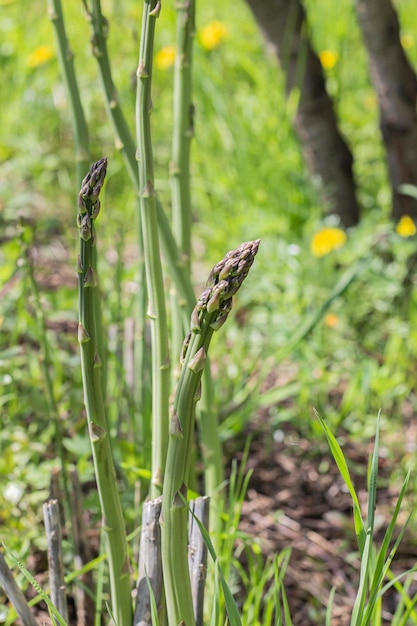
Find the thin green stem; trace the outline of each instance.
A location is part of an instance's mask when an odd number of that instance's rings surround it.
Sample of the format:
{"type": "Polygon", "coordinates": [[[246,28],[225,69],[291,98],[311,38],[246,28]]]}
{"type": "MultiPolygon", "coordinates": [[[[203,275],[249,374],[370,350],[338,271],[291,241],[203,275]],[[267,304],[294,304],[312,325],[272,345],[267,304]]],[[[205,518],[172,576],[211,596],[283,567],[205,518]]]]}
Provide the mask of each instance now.
{"type": "Polygon", "coordinates": [[[79,196],[78,224],[80,231],[80,252],[77,268],[79,279],[79,324],[78,337],[80,345],[84,398],[98,491],[103,516],[102,525],[108,556],[112,611],[118,626],[132,626],[132,607],[128,551],[123,517],[112,456],[110,440],[104,406],[101,382],[101,362],[97,343],[94,307],[95,303],[94,292],[96,288],[96,273],[94,249],[95,243],[94,221],[100,209],[99,195],[106,174],[107,160],[101,159],[91,167],[83,182],[79,196]]]}
{"type": "MultiPolygon", "coordinates": [[[[99,64],[100,74],[104,91],[107,112],[114,128],[116,136],[116,145],[120,149],[128,173],[135,190],[139,193],[139,174],[135,150],[135,145],[120,104],[118,94],[112,78],[106,43],[107,37],[107,31],[100,35],[100,29],[96,30],[96,24],[106,24],[106,19],[101,15],[99,2],[94,0],[92,15],[87,11],[94,29],[93,42],[94,46],[93,50],[99,64]]],[[[158,198],[156,198],[156,206],[157,218],[162,250],[171,274],[172,279],[181,298],[187,302],[188,313],[185,313],[186,327],[188,323],[188,317],[195,304],[195,296],[189,276],[185,271],[180,252],[169,224],[168,219],[158,198]]]]}
{"type": "MultiPolygon", "coordinates": [[[[100,0],[92,0],[90,12],[87,0],[83,0],[87,18],[91,25],[93,33],[91,40],[93,54],[97,62],[107,115],[112,125],[116,139],[115,143],[124,161],[126,169],[135,189],[139,191],[139,175],[135,152],[135,142],[121,107],[118,93],[113,80],[107,46],[109,28],[108,21],[102,13],[100,0]]],[[[143,239],[140,215],[140,204],[138,198],[138,217],[136,221],[137,232],[138,276],[139,291],[137,298],[137,316],[136,320],[137,328],[135,346],[135,362],[137,373],[134,390],[134,396],[142,418],[137,429],[138,441],[143,445],[142,433],[146,431],[144,424],[144,418],[146,411],[146,378],[144,374],[148,360],[144,342],[146,319],[146,308],[147,302],[145,268],[143,257],[143,239]]]]}
{"type": "Polygon", "coordinates": [[[168,407],[170,388],[170,368],[168,346],[167,319],[165,305],[165,296],[158,235],[158,224],[154,184],[153,161],[150,120],[152,64],[155,24],[160,8],[160,3],[153,0],[145,0],[143,9],[142,28],[137,76],[136,120],[138,155],[139,187],[147,286],[149,301],[148,315],[151,321],[152,353],[152,464],[151,497],[154,498],[161,494],[168,442],[168,407]]]}
{"type": "Polygon", "coordinates": [[[187,497],[187,488],[193,444],[194,425],[196,404],[200,397],[201,376],[206,362],[209,345],[214,331],[218,330],[225,322],[232,306],[232,297],[237,292],[248,273],[258,249],[259,241],[244,243],[237,249],[229,253],[213,269],[210,275],[207,289],[202,293],[191,316],[191,328],[184,343],[182,355],[181,373],[176,393],[170,425],[168,453],[163,492],[162,515],[162,558],[168,617],[170,626],[176,626],[182,622],[188,626],[195,624],[188,566],[187,535],[187,507],[183,499],[187,497]]]}
{"type": "MultiPolygon", "coordinates": [[[[115,131],[117,148],[119,148],[132,183],[139,196],[139,175],[136,158],[134,142],[122,110],[112,76],[110,63],[107,51],[107,39],[108,31],[106,19],[102,16],[99,0],[94,0],[92,4],[92,14],[89,13],[86,1],[84,3],[93,28],[93,51],[97,59],[106,103],[106,109],[115,131]]],[[[163,208],[156,196],[156,210],[161,249],[174,284],[180,306],[183,332],[187,331],[190,314],[195,304],[195,295],[191,282],[189,270],[184,266],[184,255],[176,241],[163,208]]],[[[201,426],[202,440],[202,449],[206,478],[206,493],[212,497],[218,487],[223,481],[223,468],[220,442],[217,436],[218,422],[212,397],[207,390],[214,389],[209,365],[204,370],[204,381],[202,404],[204,415],[204,422],[201,426]]],[[[143,409],[145,404],[141,387],[143,379],[143,367],[138,366],[138,397],[142,399],[139,404],[143,409]]],[[[187,133],[187,119],[190,125],[191,108],[188,108],[188,115],[184,116],[183,127],[187,133]]],[[[139,328],[143,328],[141,312],[138,319],[139,328]]],[[[189,36],[192,32],[190,20],[188,26],[189,36]]],[[[141,307],[145,298],[142,290],[141,307]]],[[[189,168],[187,164],[182,170],[188,172],[189,168]]],[[[188,238],[184,236],[179,239],[185,242],[188,238]]],[[[183,222],[191,223],[191,217],[183,222]]],[[[141,233],[137,241],[141,242],[141,233]]],[[[211,512],[216,509],[212,505],[211,512]]],[[[141,285],[145,282],[139,279],[141,285]]],[[[186,140],[191,141],[191,136],[186,140]]],[[[184,248],[189,249],[189,245],[184,248]]]]}
{"type": "Polygon", "coordinates": [[[216,411],[213,400],[215,396],[213,380],[209,370],[209,360],[203,374],[202,398],[199,407],[198,422],[201,450],[204,465],[205,493],[211,497],[210,518],[210,529],[214,531],[215,529],[220,527],[221,521],[218,515],[218,507],[217,500],[220,496],[219,492],[219,488],[223,483],[224,477],[222,451],[221,442],[219,437],[218,422],[216,411]]]}
{"type": "Polygon", "coordinates": [[[107,20],[101,11],[101,4],[100,0],[92,0],[92,11],[88,11],[87,1],[83,0],[87,15],[92,27],[93,33],[91,40],[92,50],[98,64],[100,78],[104,95],[104,100],[108,116],[112,124],[116,139],[116,147],[121,154],[125,162],[129,175],[132,180],[136,180],[138,175],[136,159],[135,158],[135,143],[120,104],[118,93],[113,81],[108,52],[107,47],[107,41],[109,29],[109,25],[107,20]]]}
{"type": "Polygon", "coordinates": [[[61,0],[48,0],[48,15],[53,27],[58,59],[62,76],[64,81],[69,101],[72,118],[76,156],[77,178],[77,188],[78,188],[90,164],[89,137],[87,124],[85,118],[80,96],[74,68],[74,55],[69,45],[66,33],[61,3],[61,0]]]}
{"type": "MultiPolygon", "coordinates": [[[[95,0],[93,4],[93,11],[91,17],[87,9],[94,31],[93,37],[94,53],[99,63],[100,74],[104,91],[107,112],[114,128],[116,136],[116,144],[120,149],[128,173],[135,190],[139,193],[139,174],[134,142],[119,102],[117,91],[112,78],[106,43],[107,39],[107,30],[100,35],[100,29],[96,30],[96,24],[106,24],[106,19],[101,15],[99,2],[95,0]]],[[[158,198],[156,196],[156,206],[157,218],[162,250],[171,274],[172,279],[181,298],[187,302],[188,311],[185,315],[186,322],[185,329],[188,323],[188,317],[195,304],[195,296],[189,276],[185,271],[180,252],[169,224],[168,219],[158,198]]]]}
{"type": "Polygon", "coordinates": [[[191,242],[191,216],[190,181],[189,169],[190,165],[190,147],[193,134],[193,107],[191,98],[192,82],[192,47],[195,25],[195,4],[194,0],[176,3],[177,13],[176,54],[174,76],[174,89],[172,159],[170,167],[171,179],[173,232],[182,257],[182,262],[189,273],[190,270],[191,242]]]}
{"type": "MultiPolygon", "coordinates": [[[[74,67],[74,56],[69,44],[66,33],[61,0],[48,0],[48,14],[53,27],[58,59],[71,111],[76,158],[76,185],[78,191],[85,173],[89,169],[90,162],[89,137],[88,128],[82,104],[74,67]]],[[[105,347],[106,343],[102,328],[102,321],[101,300],[98,288],[95,292],[95,308],[97,339],[102,357],[102,369],[103,389],[106,390],[107,364],[105,347]]],[[[96,255],[96,248],[93,253],[96,255]]]]}
{"type": "MultiPolygon", "coordinates": [[[[173,101],[173,121],[172,154],[170,166],[172,201],[172,222],[173,234],[179,250],[181,263],[185,271],[189,276],[191,269],[191,208],[190,185],[190,148],[193,131],[193,110],[191,98],[192,86],[192,46],[195,24],[195,4],[194,0],[176,3],[177,18],[176,23],[176,52],[174,74],[173,101]]],[[[181,310],[187,307],[187,301],[180,298],[176,292],[172,294],[172,354],[179,355],[184,331],[181,316],[181,310]]]]}
{"type": "MultiPolygon", "coordinates": [[[[191,274],[191,229],[192,219],[190,185],[190,150],[193,133],[192,74],[192,51],[195,26],[195,0],[176,2],[177,17],[176,24],[176,53],[174,73],[173,132],[172,149],[172,157],[170,169],[171,177],[173,232],[180,254],[180,261],[186,275],[191,274]]],[[[215,496],[217,489],[223,481],[223,466],[220,441],[218,435],[218,422],[213,403],[214,387],[208,362],[204,372],[204,380],[199,425],[202,455],[205,469],[205,492],[213,498],[210,516],[217,523],[215,496]]],[[[182,328],[186,333],[187,327],[180,323],[185,310],[188,315],[191,303],[174,294],[175,304],[173,308],[173,339],[172,346],[173,354],[178,354],[182,328]]]]}

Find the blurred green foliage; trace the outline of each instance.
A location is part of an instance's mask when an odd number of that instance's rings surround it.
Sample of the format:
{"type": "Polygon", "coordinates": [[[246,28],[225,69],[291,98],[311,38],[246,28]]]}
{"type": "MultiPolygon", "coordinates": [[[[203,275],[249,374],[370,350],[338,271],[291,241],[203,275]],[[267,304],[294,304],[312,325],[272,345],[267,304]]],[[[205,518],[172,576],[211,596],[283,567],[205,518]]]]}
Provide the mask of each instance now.
{"type": "MultiPolygon", "coordinates": [[[[226,328],[224,341],[212,347],[220,412],[238,397],[246,401],[245,388],[253,389],[252,408],[262,403],[262,394],[272,386],[288,388],[286,400],[269,408],[271,430],[292,419],[304,433],[316,434],[312,406],[336,429],[341,427],[362,440],[374,433],[374,417],[382,407],[382,430],[395,430],[416,407],[414,387],[417,352],[415,265],[415,237],[402,239],[388,221],[390,198],[382,145],[379,139],[377,102],[368,78],[367,63],[351,2],[306,2],[315,49],[337,52],[337,64],[327,71],[328,89],[334,97],[342,129],[351,145],[364,213],[361,225],[349,232],[346,244],[323,258],[315,258],[310,251],[311,236],[324,225],[336,225],[324,217],[315,185],[308,177],[292,127],[296,98],[284,99],[284,79],[274,58],[265,51],[262,39],[245,4],[214,2],[198,7],[197,30],[216,18],[225,24],[228,36],[213,50],[204,49],[197,35],[194,57],[195,138],[192,149],[192,177],[194,216],[195,284],[199,286],[209,267],[241,241],[261,237],[261,253],[232,314],[236,323],[226,328]],[[343,296],[335,302],[305,340],[281,359],[288,341],[307,316],[323,303],[343,272],[363,256],[367,259],[365,268],[343,296]]],[[[27,277],[21,229],[29,230],[41,300],[41,311],[54,360],[52,378],[69,463],[76,464],[83,481],[93,478],[85,429],[78,348],[75,335],[77,298],[75,273],[76,203],[74,152],[69,112],[53,46],[52,28],[43,2],[0,0],[1,133],[0,138],[0,220],[1,234],[0,265],[0,481],[9,488],[0,491],[0,528],[10,547],[26,555],[31,541],[44,544],[38,526],[41,504],[48,491],[51,470],[56,467],[54,435],[40,362],[43,357],[32,289],[27,277]]],[[[137,273],[135,244],[135,196],[114,145],[112,131],[105,114],[95,63],[90,51],[90,30],[80,3],[68,2],[63,8],[90,132],[93,159],[108,155],[109,169],[102,211],[97,223],[105,322],[115,326],[118,339],[110,353],[109,394],[111,420],[121,419],[131,432],[131,398],[122,384],[121,341],[125,319],[133,315],[137,273]]],[[[134,133],[135,76],[141,4],[103,2],[103,11],[110,23],[109,50],[123,108],[134,133]]],[[[155,71],[153,103],[154,152],[158,193],[169,212],[169,180],[172,68],[155,71]]],[[[131,487],[145,472],[130,440],[115,437],[115,454],[131,487]]],[[[417,40],[411,40],[417,17],[414,0],[403,0],[397,4],[410,58],[417,63],[417,40]]],[[[174,43],[174,9],[166,2],[158,21],[156,52],[174,43]]],[[[249,418],[256,420],[256,410],[249,415],[242,406],[220,434],[224,437],[237,436],[249,418]]],[[[125,492],[127,512],[134,497],[125,492]]]]}

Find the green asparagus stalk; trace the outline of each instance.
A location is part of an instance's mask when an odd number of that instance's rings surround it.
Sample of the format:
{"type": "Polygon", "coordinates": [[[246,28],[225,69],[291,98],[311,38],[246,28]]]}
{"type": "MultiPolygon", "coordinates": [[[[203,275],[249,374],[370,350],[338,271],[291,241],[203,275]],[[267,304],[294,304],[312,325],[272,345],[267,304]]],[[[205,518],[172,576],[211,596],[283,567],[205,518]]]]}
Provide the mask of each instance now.
{"type": "MultiPolygon", "coordinates": [[[[93,28],[93,52],[97,59],[103,88],[107,111],[115,131],[116,145],[120,150],[133,185],[139,195],[139,176],[133,140],[120,105],[118,94],[112,78],[110,62],[107,51],[108,22],[102,14],[99,0],[93,0],[91,14],[85,1],[86,11],[93,28]]],[[[155,197],[160,244],[180,302],[187,304],[181,306],[181,313],[183,332],[187,331],[190,314],[195,304],[195,296],[189,272],[184,264],[184,258],[171,229],[166,215],[158,197],[155,197]]],[[[204,369],[204,389],[202,403],[204,418],[201,429],[203,458],[205,467],[207,494],[213,496],[223,480],[223,471],[220,442],[217,433],[217,417],[213,403],[213,397],[208,390],[213,388],[210,367],[204,369]]],[[[191,37],[193,20],[188,20],[187,32],[191,37]]],[[[215,520],[215,507],[212,502],[211,510],[215,520]]],[[[143,369],[139,367],[139,378],[143,369]]],[[[143,397],[139,390],[139,397],[143,397]]],[[[183,242],[188,239],[183,237],[183,242]]]]}
{"type": "Polygon", "coordinates": [[[192,60],[192,48],[195,26],[195,0],[190,0],[186,2],[181,2],[176,4],[177,17],[176,50],[174,77],[174,89],[172,157],[170,166],[172,197],[173,231],[185,267],[190,270],[191,242],[191,209],[189,169],[190,165],[190,146],[193,133],[193,108],[191,96],[192,60]]]}
{"type": "Polygon", "coordinates": [[[152,499],[161,494],[168,442],[168,409],[170,389],[170,364],[169,360],[167,322],[165,304],[165,296],[158,235],[158,224],[154,184],[153,161],[150,121],[151,101],[151,82],[155,23],[160,11],[160,2],[155,0],[145,0],[143,9],[142,28],[137,78],[136,121],[138,155],[139,189],[147,287],[149,300],[149,316],[151,323],[152,355],[152,473],[150,494],[152,499]]]}
{"type": "MultiPolygon", "coordinates": [[[[107,49],[108,23],[102,13],[99,0],[92,0],[92,11],[89,11],[87,1],[84,1],[87,16],[93,27],[92,48],[98,63],[107,112],[114,129],[116,137],[116,146],[120,151],[133,186],[139,192],[139,176],[135,151],[135,144],[121,107],[117,90],[112,77],[110,62],[107,49]]],[[[156,198],[156,209],[162,250],[169,266],[173,281],[182,299],[186,301],[191,311],[195,303],[195,295],[189,277],[184,271],[180,253],[169,224],[168,219],[158,198],[156,198]]],[[[186,323],[188,324],[188,313],[186,313],[186,323]]]]}
{"type": "Polygon", "coordinates": [[[104,101],[107,111],[108,116],[112,124],[115,135],[116,147],[120,152],[126,164],[129,175],[133,179],[137,179],[137,165],[135,157],[134,159],[135,147],[134,140],[121,107],[117,90],[114,84],[111,71],[107,45],[107,40],[109,29],[109,24],[106,18],[102,13],[100,0],[92,0],[92,11],[89,10],[87,0],[83,0],[86,12],[87,18],[91,23],[93,34],[91,38],[92,50],[97,61],[103,92],[105,96],[104,101]],[[133,155],[132,159],[129,155],[133,155]]]}
{"type": "MultiPolygon", "coordinates": [[[[116,147],[119,151],[124,161],[126,169],[135,189],[139,191],[139,179],[138,168],[135,155],[136,145],[120,104],[119,97],[112,75],[107,45],[109,26],[107,19],[102,13],[100,0],[92,0],[90,11],[87,0],[83,0],[87,18],[91,25],[93,33],[91,39],[92,51],[97,62],[107,115],[114,130],[116,147]]],[[[138,217],[136,221],[137,233],[137,240],[138,272],[137,280],[139,287],[137,297],[136,324],[137,329],[135,344],[135,368],[137,372],[134,388],[134,396],[139,412],[139,417],[136,430],[137,440],[143,448],[143,434],[146,430],[144,423],[144,419],[148,387],[146,383],[145,371],[150,371],[150,359],[146,350],[144,337],[145,333],[147,297],[146,288],[145,266],[143,260],[143,239],[140,215],[140,204],[138,199],[138,217]]]]}
{"type": "MultiPolygon", "coordinates": [[[[80,96],[74,65],[74,55],[69,44],[66,32],[61,0],[48,0],[48,14],[53,27],[58,59],[65,86],[72,117],[76,160],[76,184],[78,189],[89,166],[90,158],[88,129],[80,96]]],[[[102,369],[103,389],[106,390],[107,366],[105,350],[105,339],[102,327],[102,315],[99,289],[95,289],[95,308],[97,341],[99,345],[102,361],[102,369]]],[[[96,254],[96,248],[93,253],[96,254]]]]}
{"type": "MultiPolygon", "coordinates": [[[[192,95],[192,50],[195,27],[195,0],[176,3],[176,55],[174,72],[172,161],[170,165],[172,201],[173,232],[180,256],[180,262],[186,276],[191,276],[191,228],[192,220],[190,182],[190,150],[194,129],[192,95]]],[[[201,438],[201,448],[205,471],[205,481],[206,493],[212,497],[210,517],[214,523],[218,522],[216,499],[216,492],[223,479],[223,465],[221,455],[221,446],[218,434],[218,426],[213,399],[214,387],[208,362],[203,374],[204,378],[202,401],[200,407],[200,415],[199,430],[201,438]]],[[[189,312],[192,308],[188,300],[184,298],[175,284],[175,289],[172,322],[172,353],[178,355],[182,339],[182,333],[188,329],[184,324],[184,313],[187,325],[189,312]]]]}
{"type": "MultiPolygon", "coordinates": [[[[194,0],[187,2],[179,2],[175,4],[177,13],[176,28],[176,53],[174,75],[173,100],[173,122],[172,155],[170,166],[172,201],[172,216],[173,232],[181,257],[181,262],[186,272],[190,275],[191,265],[191,226],[192,220],[190,190],[190,148],[193,131],[193,109],[191,97],[192,77],[192,47],[195,25],[195,4],[194,0]]],[[[172,299],[173,304],[172,327],[172,351],[175,355],[179,354],[184,333],[181,313],[181,309],[187,306],[187,302],[180,298],[175,292],[172,299]]]]}
{"type": "Polygon", "coordinates": [[[224,324],[232,307],[232,297],[237,292],[248,273],[258,249],[259,239],[243,244],[227,254],[212,270],[206,288],[201,295],[191,315],[191,328],[184,342],[182,354],[181,373],[176,393],[170,425],[168,452],[163,491],[162,514],[162,559],[168,618],[170,626],[176,626],[181,623],[190,626],[195,624],[188,567],[187,544],[187,507],[184,500],[187,496],[187,486],[193,441],[195,406],[201,395],[200,389],[202,372],[207,358],[207,354],[212,335],[224,324]]]}
{"type": "Polygon", "coordinates": [[[89,141],[88,130],[80,97],[74,67],[74,56],[70,48],[67,37],[65,27],[61,3],[61,0],[48,0],[48,15],[53,27],[58,59],[61,72],[65,85],[71,110],[76,152],[77,176],[77,186],[79,186],[85,173],[89,166],[89,141]]]}
{"type": "MultiPolygon", "coordinates": [[[[135,190],[139,193],[139,175],[135,151],[135,145],[120,104],[118,94],[112,78],[110,63],[108,55],[106,42],[108,31],[106,18],[102,15],[99,1],[95,0],[92,5],[92,13],[88,11],[86,3],[87,15],[93,27],[93,51],[98,61],[103,88],[107,111],[116,134],[116,146],[121,152],[128,173],[135,190]]],[[[185,272],[180,253],[169,224],[168,219],[158,198],[156,196],[156,210],[162,251],[167,262],[175,286],[182,300],[186,301],[190,312],[185,312],[185,325],[188,324],[189,315],[195,303],[195,295],[191,284],[189,275],[185,272]]]]}
{"type": "Polygon", "coordinates": [[[101,385],[101,360],[97,344],[94,309],[96,281],[96,270],[93,251],[95,243],[95,233],[94,222],[100,210],[99,195],[106,175],[107,159],[103,158],[91,166],[90,170],[83,180],[79,196],[77,221],[80,234],[80,251],[77,267],[79,278],[79,317],[78,338],[80,346],[84,397],[97,484],[102,513],[102,526],[108,555],[112,613],[118,626],[132,626],[132,606],[129,564],[125,528],[116,480],[101,385]]]}

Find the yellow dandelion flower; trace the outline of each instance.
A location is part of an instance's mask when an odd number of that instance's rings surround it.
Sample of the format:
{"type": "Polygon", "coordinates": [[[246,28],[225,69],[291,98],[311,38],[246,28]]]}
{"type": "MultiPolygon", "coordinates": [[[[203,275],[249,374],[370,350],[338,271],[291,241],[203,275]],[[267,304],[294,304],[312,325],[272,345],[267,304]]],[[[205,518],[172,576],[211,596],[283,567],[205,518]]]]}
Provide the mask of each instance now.
{"type": "Polygon", "coordinates": [[[174,65],[176,52],[175,47],[171,45],[166,46],[156,53],[155,58],[155,66],[159,69],[163,70],[168,69],[174,65]]]}
{"type": "Polygon", "coordinates": [[[402,237],[406,238],[414,235],[417,231],[416,226],[414,222],[410,216],[404,214],[401,218],[396,227],[396,232],[402,237]]]}
{"type": "Polygon", "coordinates": [[[324,228],[313,235],[310,246],[313,256],[322,257],[328,254],[333,250],[338,248],[344,244],[347,238],[345,232],[338,228],[324,228]]]}
{"type": "Polygon", "coordinates": [[[324,50],[319,53],[319,57],[322,67],[327,70],[333,69],[339,60],[339,56],[337,52],[330,50],[324,50]]]}
{"type": "Polygon", "coordinates": [[[339,324],[339,319],[337,315],[333,313],[327,313],[324,319],[324,324],[330,328],[334,328],[338,326],[339,324]]]}
{"type": "Polygon", "coordinates": [[[34,68],[45,63],[54,57],[54,49],[50,46],[46,45],[42,45],[37,48],[30,54],[28,56],[26,60],[26,65],[31,68],[34,68]]]}
{"type": "Polygon", "coordinates": [[[210,22],[199,31],[198,36],[200,43],[205,50],[210,51],[217,47],[227,38],[228,34],[228,30],[226,26],[221,22],[216,20],[210,22]]]}
{"type": "Polygon", "coordinates": [[[364,107],[368,109],[369,110],[375,110],[377,107],[377,99],[374,93],[370,93],[365,96],[365,97],[363,101],[364,107]]]}
{"type": "Polygon", "coordinates": [[[415,42],[414,37],[410,34],[402,34],[400,40],[401,40],[401,44],[404,49],[409,49],[413,47],[415,42]]]}

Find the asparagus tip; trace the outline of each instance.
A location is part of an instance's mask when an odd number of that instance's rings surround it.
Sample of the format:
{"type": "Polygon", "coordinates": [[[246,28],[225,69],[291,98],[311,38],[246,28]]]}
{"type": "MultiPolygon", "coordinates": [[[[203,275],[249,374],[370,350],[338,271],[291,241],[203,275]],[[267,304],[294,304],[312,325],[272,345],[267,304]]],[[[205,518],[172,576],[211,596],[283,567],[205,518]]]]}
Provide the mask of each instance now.
{"type": "Polygon", "coordinates": [[[205,312],[211,315],[209,326],[216,331],[224,324],[232,307],[232,297],[238,290],[249,272],[259,248],[260,238],[252,241],[242,243],[239,247],[228,252],[222,260],[215,265],[210,273],[207,283],[207,287],[200,296],[191,316],[191,328],[193,332],[199,332],[201,327],[201,318],[205,312]]]}

